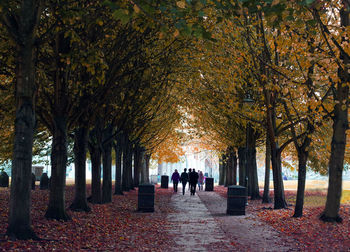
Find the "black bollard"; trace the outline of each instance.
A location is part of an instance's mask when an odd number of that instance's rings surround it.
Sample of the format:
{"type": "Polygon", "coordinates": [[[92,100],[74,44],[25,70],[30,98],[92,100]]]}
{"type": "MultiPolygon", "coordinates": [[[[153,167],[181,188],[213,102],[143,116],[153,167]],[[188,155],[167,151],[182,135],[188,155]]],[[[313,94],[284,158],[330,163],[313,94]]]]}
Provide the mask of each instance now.
{"type": "Polygon", "coordinates": [[[168,188],[169,180],[169,176],[165,175],[162,175],[161,178],[161,188],[168,188]]]}
{"type": "Polygon", "coordinates": [[[35,185],[36,177],[34,173],[32,173],[31,178],[31,189],[34,190],[35,190],[35,185]]]}
{"type": "Polygon", "coordinates": [[[233,185],[228,187],[227,196],[227,214],[230,215],[245,215],[245,209],[247,198],[247,189],[246,187],[233,185]]]}
{"type": "Polygon", "coordinates": [[[154,212],[154,205],[155,193],[155,189],[154,185],[150,184],[140,184],[138,187],[138,211],[147,212],[154,212]]]}
{"type": "Polygon", "coordinates": [[[205,181],[205,191],[213,191],[214,189],[214,179],[212,178],[206,178],[205,181]]]}
{"type": "Polygon", "coordinates": [[[9,187],[9,177],[5,171],[2,171],[0,174],[0,187],[9,187]]]}
{"type": "Polygon", "coordinates": [[[43,190],[49,189],[49,179],[47,173],[43,173],[40,179],[40,189],[43,190]]]}

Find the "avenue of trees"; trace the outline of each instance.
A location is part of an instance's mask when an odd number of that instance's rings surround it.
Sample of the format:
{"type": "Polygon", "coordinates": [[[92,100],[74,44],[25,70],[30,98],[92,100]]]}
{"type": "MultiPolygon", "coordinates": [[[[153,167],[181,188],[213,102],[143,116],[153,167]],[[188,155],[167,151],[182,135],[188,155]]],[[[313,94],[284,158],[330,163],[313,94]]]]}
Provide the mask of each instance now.
{"type": "Polygon", "coordinates": [[[7,235],[19,239],[39,239],[31,228],[30,207],[30,192],[32,156],[51,143],[51,164],[50,195],[45,218],[70,221],[65,204],[65,183],[69,146],[73,146],[75,173],[75,199],[69,207],[74,211],[91,211],[88,201],[96,205],[112,202],[112,178],[116,181],[114,194],[120,194],[148,181],[149,161],[151,157],[160,161],[176,161],[181,152],[181,145],[185,138],[183,127],[192,128],[191,137],[199,138],[220,154],[220,185],[234,185],[239,177],[239,185],[247,186],[250,199],[260,199],[257,174],[256,153],[258,148],[266,153],[266,171],[263,202],[270,202],[269,187],[270,167],[272,167],[274,190],[274,209],[287,208],[284,192],[282,172],[285,156],[298,161],[298,188],[294,217],[302,217],[307,167],[321,173],[330,175],[326,205],[320,220],[342,222],[339,212],[344,164],[349,161],[346,138],[348,128],[350,72],[349,20],[350,4],[348,0],[336,1],[271,1],[205,1],[99,1],[13,0],[0,2],[0,72],[1,162],[12,161],[10,209],[7,235]],[[86,194],[86,162],[88,152],[92,165],[91,195],[86,194]],[[112,160],[115,160],[115,177],[112,177],[112,160]]]}

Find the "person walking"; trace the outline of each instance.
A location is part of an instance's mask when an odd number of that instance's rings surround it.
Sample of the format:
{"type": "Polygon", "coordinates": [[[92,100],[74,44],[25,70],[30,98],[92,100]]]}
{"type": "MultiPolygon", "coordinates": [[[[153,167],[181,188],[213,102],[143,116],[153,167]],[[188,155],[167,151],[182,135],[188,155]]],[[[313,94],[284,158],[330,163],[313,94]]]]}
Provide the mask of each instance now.
{"type": "Polygon", "coordinates": [[[204,175],[202,171],[199,171],[198,174],[199,178],[198,176],[198,185],[199,191],[202,190],[203,190],[204,176],[204,175]]]}
{"type": "Polygon", "coordinates": [[[180,182],[181,180],[182,186],[183,195],[185,194],[185,190],[187,182],[188,182],[189,178],[187,171],[186,167],[185,169],[184,167],[184,172],[181,173],[180,182]]]}
{"type": "Polygon", "coordinates": [[[196,172],[194,168],[193,168],[191,173],[189,174],[190,186],[191,190],[189,191],[191,191],[191,195],[195,195],[197,185],[199,176],[197,172],[196,172]]]}
{"type": "Polygon", "coordinates": [[[173,182],[174,193],[175,192],[177,192],[178,183],[180,179],[180,175],[177,170],[176,168],[174,172],[172,175],[171,179],[173,182]]]}
{"type": "MultiPolygon", "coordinates": [[[[191,173],[192,171],[192,170],[190,167],[188,170],[188,177],[189,178],[191,173]]],[[[188,185],[188,190],[189,192],[191,187],[190,180],[188,179],[188,180],[189,186],[188,185]]]]}

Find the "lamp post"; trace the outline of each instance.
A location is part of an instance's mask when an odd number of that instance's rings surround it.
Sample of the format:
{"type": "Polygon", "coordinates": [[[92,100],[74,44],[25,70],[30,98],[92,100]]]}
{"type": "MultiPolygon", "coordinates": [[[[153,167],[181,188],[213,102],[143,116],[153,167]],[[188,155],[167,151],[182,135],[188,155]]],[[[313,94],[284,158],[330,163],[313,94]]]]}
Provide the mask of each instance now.
{"type": "MultiPolygon", "coordinates": [[[[247,120],[246,133],[245,159],[245,184],[244,186],[248,188],[248,195],[250,191],[250,187],[248,184],[248,159],[249,141],[250,137],[251,127],[249,120],[247,120]]],[[[254,102],[250,93],[248,92],[247,91],[243,100],[243,104],[248,108],[246,109],[250,109],[254,102]]]]}

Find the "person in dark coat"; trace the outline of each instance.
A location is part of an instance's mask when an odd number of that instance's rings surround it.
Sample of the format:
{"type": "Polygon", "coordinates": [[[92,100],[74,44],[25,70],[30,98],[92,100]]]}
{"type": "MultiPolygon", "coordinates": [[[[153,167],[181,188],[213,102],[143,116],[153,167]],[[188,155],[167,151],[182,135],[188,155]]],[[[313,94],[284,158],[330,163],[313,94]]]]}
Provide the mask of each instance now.
{"type": "Polygon", "coordinates": [[[177,192],[178,183],[180,179],[180,175],[177,170],[176,168],[174,172],[172,175],[171,179],[173,182],[174,193],[175,192],[177,192]]]}
{"type": "Polygon", "coordinates": [[[196,188],[198,181],[199,176],[198,173],[194,170],[196,169],[192,169],[192,171],[189,175],[190,187],[191,195],[195,195],[196,189],[196,188]]]}
{"type": "Polygon", "coordinates": [[[183,171],[180,178],[181,184],[182,182],[182,186],[183,196],[185,193],[185,188],[187,183],[189,179],[188,173],[186,172],[187,170],[188,169],[184,168],[184,173],[183,171]]]}
{"type": "MultiPolygon", "coordinates": [[[[189,167],[188,171],[187,175],[188,173],[188,177],[189,179],[190,174],[192,171],[191,167],[190,169],[189,167]]],[[[188,190],[189,192],[191,187],[190,184],[190,180],[188,179],[188,185],[189,183],[188,190]]]]}

